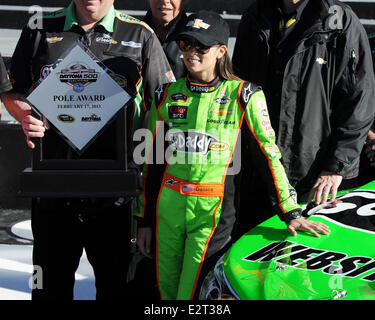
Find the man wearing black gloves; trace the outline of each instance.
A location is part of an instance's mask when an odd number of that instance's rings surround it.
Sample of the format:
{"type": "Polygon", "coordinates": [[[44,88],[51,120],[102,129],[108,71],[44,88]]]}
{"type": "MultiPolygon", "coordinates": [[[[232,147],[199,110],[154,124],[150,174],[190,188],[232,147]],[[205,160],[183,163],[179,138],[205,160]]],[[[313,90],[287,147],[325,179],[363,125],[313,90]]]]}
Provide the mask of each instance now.
{"type": "MultiPolygon", "coordinates": [[[[142,124],[144,113],[149,109],[156,86],[173,80],[173,74],[157,37],[147,24],[114,9],[112,0],[89,1],[85,0],[74,0],[68,8],[43,16],[43,29],[24,28],[14,53],[10,75],[14,82],[13,91],[5,96],[5,104],[10,113],[21,122],[29,146],[33,149],[34,143],[29,139],[43,137],[43,146],[52,158],[58,151],[58,158],[95,159],[101,159],[108,154],[109,147],[116,143],[115,135],[116,129],[111,123],[101,134],[82,154],[78,154],[62,141],[53,130],[46,130],[42,122],[31,116],[31,107],[21,99],[40,77],[47,76],[52,65],[69,49],[77,42],[82,43],[107,67],[115,73],[118,83],[127,83],[127,88],[134,93],[135,98],[127,108],[128,129],[136,129],[142,124]]],[[[98,299],[120,299],[128,296],[126,279],[130,256],[130,229],[131,209],[129,201],[118,202],[112,198],[54,199],[34,198],[32,208],[32,227],[34,239],[33,263],[41,268],[43,277],[42,288],[35,288],[32,293],[32,299],[73,299],[74,276],[84,247],[95,274],[98,299]]]]}
{"type": "Polygon", "coordinates": [[[359,156],[374,116],[373,100],[374,80],[370,49],[366,33],[359,20],[348,6],[336,0],[258,0],[245,11],[240,24],[233,56],[233,62],[239,76],[262,86],[266,95],[272,126],[276,132],[278,145],[283,157],[283,161],[290,183],[296,188],[299,199],[313,201],[317,204],[327,202],[329,193],[334,201],[339,186],[346,188],[358,174],[359,156]]]}

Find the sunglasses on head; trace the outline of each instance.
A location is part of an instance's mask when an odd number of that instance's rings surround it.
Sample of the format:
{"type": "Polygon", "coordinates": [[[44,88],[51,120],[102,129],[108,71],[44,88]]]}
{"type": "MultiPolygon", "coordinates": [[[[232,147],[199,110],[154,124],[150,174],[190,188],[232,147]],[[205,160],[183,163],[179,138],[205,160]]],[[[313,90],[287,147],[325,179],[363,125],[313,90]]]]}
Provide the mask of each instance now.
{"type": "Polygon", "coordinates": [[[193,47],[198,53],[202,54],[206,54],[209,50],[211,47],[212,46],[207,46],[195,40],[189,39],[182,39],[180,40],[179,41],[179,48],[180,48],[182,52],[186,52],[192,49],[193,47]]]}

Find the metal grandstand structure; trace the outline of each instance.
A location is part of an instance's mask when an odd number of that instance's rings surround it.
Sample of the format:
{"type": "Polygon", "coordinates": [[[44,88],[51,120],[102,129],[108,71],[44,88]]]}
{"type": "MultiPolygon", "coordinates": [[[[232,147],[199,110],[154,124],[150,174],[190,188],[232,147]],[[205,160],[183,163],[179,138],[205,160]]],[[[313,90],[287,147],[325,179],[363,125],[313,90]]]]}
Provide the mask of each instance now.
{"type": "MultiPolygon", "coordinates": [[[[34,6],[40,6],[46,12],[53,11],[66,6],[70,3],[70,0],[2,0],[0,6],[0,51],[4,57],[10,57],[14,48],[19,32],[29,19],[35,12],[34,6]]],[[[194,12],[203,9],[213,10],[221,14],[229,23],[231,30],[231,37],[233,42],[236,35],[238,25],[240,21],[242,13],[254,0],[231,0],[230,2],[225,0],[207,0],[203,2],[194,0],[190,0],[186,8],[188,12],[194,12]]],[[[375,32],[375,0],[354,0],[350,1],[342,1],[352,7],[355,12],[359,17],[367,32],[371,34],[375,32]]],[[[124,11],[126,13],[138,18],[142,18],[148,8],[148,0],[116,0],[115,4],[117,9],[124,11]]]]}

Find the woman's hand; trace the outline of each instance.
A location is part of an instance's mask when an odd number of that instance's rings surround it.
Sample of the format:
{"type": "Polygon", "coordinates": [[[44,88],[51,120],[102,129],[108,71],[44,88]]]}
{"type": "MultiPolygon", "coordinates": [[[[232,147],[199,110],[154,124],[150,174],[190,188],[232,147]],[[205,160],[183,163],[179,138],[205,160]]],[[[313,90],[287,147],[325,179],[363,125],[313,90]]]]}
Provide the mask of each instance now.
{"type": "Polygon", "coordinates": [[[315,221],[306,220],[302,218],[298,218],[296,219],[292,219],[288,224],[287,228],[290,233],[294,236],[298,235],[297,234],[297,230],[303,231],[307,231],[311,233],[316,237],[320,237],[320,235],[315,231],[317,231],[323,234],[327,235],[331,232],[330,231],[328,226],[322,223],[315,221]]]}
{"type": "Polygon", "coordinates": [[[146,227],[142,228],[138,228],[137,240],[137,244],[140,251],[143,255],[149,258],[152,258],[151,251],[151,247],[152,229],[149,227],[146,227]]]}

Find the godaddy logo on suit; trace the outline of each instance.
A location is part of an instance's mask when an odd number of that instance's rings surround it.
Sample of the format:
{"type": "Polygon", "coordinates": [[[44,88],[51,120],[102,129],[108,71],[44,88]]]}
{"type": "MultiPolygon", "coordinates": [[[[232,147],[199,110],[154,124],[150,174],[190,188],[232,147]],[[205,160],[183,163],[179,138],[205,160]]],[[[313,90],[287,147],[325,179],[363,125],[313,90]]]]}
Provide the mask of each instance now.
{"type": "MultiPolygon", "coordinates": [[[[155,132],[145,128],[136,130],[133,136],[136,146],[133,151],[133,161],[137,164],[163,164],[168,163],[169,165],[180,164],[218,165],[223,166],[230,164],[227,169],[227,175],[234,175],[239,173],[241,168],[241,133],[240,129],[212,128],[207,131],[208,132],[188,129],[182,130],[175,128],[165,128],[165,121],[157,121],[155,132]],[[230,145],[235,142],[235,147],[232,154],[230,145]]],[[[168,181],[168,184],[172,185],[174,181],[168,181]]]]}
{"type": "Polygon", "coordinates": [[[199,153],[203,155],[207,155],[211,151],[222,152],[228,150],[229,146],[227,143],[218,140],[214,137],[206,133],[202,133],[197,131],[192,131],[183,131],[169,132],[167,138],[170,143],[171,147],[177,151],[183,152],[194,153],[199,153]]]}

